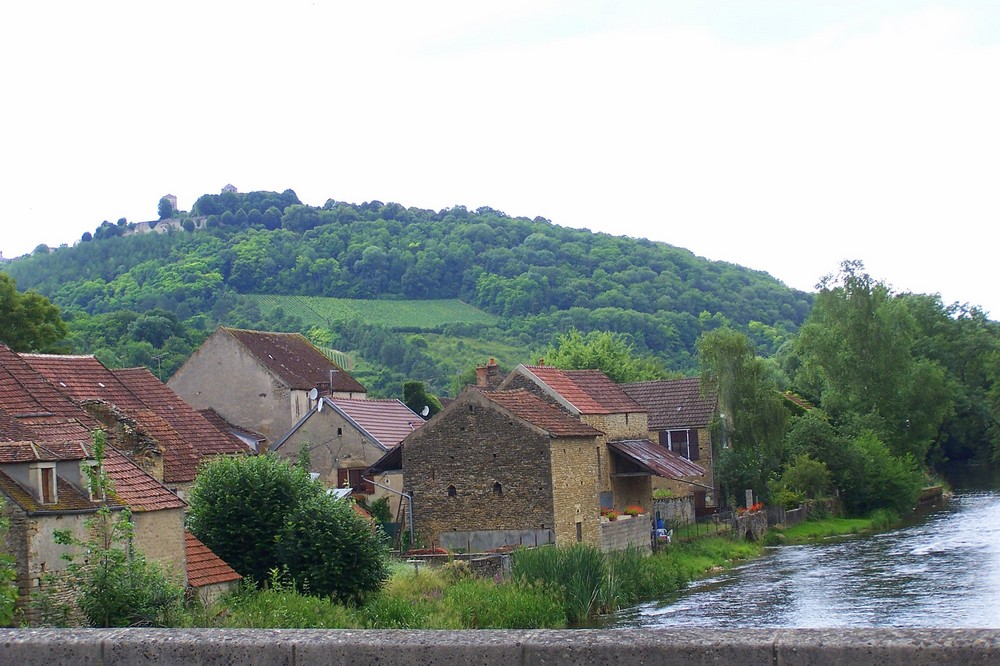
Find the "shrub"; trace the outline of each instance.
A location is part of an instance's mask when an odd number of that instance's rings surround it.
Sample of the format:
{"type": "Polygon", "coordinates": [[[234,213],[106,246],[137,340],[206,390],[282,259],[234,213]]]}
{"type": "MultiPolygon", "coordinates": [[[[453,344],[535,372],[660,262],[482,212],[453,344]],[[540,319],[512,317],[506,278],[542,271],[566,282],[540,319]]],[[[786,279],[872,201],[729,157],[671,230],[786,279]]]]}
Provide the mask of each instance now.
{"type": "Polygon", "coordinates": [[[899,457],[892,454],[884,443],[873,432],[867,432],[850,443],[857,456],[865,461],[864,465],[854,468],[845,480],[843,500],[851,515],[863,515],[880,508],[890,509],[901,515],[908,514],[916,504],[923,482],[923,476],[917,463],[911,456],[899,457]]]}
{"type": "Polygon", "coordinates": [[[812,458],[807,454],[799,454],[787,467],[781,478],[782,485],[794,492],[801,494],[810,499],[818,499],[828,495],[831,484],[831,476],[825,464],[812,458]]]}
{"type": "Polygon", "coordinates": [[[550,584],[560,591],[567,622],[578,622],[603,609],[601,601],[608,599],[605,589],[608,577],[607,560],[599,550],[586,544],[578,543],[566,548],[545,547],[536,549],[515,551],[512,560],[512,573],[515,578],[530,584],[550,584]]]}
{"type": "MultiPolygon", "coordinates": [[[[14,615],[14,609],[18,596],[18,590],[15,583],[16,575],[13,558],[4,552],[0,552],[0,627],[6,627],[11,625],[14,615]]],[[[2,545],[4,536],[9,526],[9,522],[2,514],[4,500],[0,499],[0,543],[2,545]]]]}
{"type": "Polygon", "coordinates": [[[257,590],[252,583],[248,583],[236,594],[226,598],[227,609],[218,615],[221,626],[229,628],[363,628],[365,624],[355,611],[328,600],[301,594],[291,585],[272,585],[271,589],[257,590]]]}
{"type": "Polygon", "coordinates": [[[475,629],[504,629],[559,628],[566,626],[566,614],[557,594],[548,586],[540,583],[500,584],[480,579],[461,581],[445,591],[445,602],[457,612],[462,628],[475,629]]]}
{"type": "Polygon", "coordinates": [[[900,518],[899,514],[892,510],[884,509],[877,509],[871,513],[870,517],[872,529],[877,530],[887,530],[899,522],[900,518]]]}

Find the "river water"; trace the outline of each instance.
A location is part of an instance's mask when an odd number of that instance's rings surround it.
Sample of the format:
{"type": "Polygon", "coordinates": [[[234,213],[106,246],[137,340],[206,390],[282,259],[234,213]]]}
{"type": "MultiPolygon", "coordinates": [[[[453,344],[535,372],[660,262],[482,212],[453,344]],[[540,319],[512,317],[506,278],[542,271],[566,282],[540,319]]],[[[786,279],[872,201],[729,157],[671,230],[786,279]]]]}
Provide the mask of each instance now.
{"type": "Polygon", "coordinates": [[[816,544],[769,548],[765,556],[712,577],[692,583],[684,593],[670,602],[647,603],[621,612],[608,619],[608,625],[620,627],[699,626],[728,627],[977,627],[1000,628],[1000,476],[992,472],[987,478],[957,478],[953,499],[921,516],[911,524],[895,530],[864,537],[841,538],[816,544]]]}

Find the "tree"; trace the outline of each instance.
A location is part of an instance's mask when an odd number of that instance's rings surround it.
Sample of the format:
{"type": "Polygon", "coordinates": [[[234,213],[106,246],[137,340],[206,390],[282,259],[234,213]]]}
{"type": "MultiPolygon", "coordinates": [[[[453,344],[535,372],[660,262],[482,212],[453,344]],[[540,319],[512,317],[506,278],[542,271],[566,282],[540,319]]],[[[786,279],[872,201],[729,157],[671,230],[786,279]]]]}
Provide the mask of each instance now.
{"type": "Polygon", "coordinates": [[[319,596],[327,596],[346,603],[360,603],[369,595],[378,591],[388,576],[387,557],[384,541],[374,527],[356,515],[349,500],[337,499],[323,492],[309,493],[288,515],[276,545],[278,557],[300,589],[319,596]]]}
{"type": "Polygon", "coordinates": [[[642,357],[636,354],[634,346],[625,335],[604,331],[592,331],[585,336],[573,327],[569,332],[557,336],[554,345],[547,351],[545,359],[548,364],[561,369],[599,369],[617,383],[662,379],[667,374],[661,362],[651,357],[642,357]]]}
{"type": "Polygon", "coordinates": [[[865,273],[861,261],[844,261],[837,277],[829,276],[822,281],[813,312],[802,328],[797,343],[797,350],[802,363],[799,376],[813,382],[813,391],[819,391],[822,406],[838,426],[857,436],[870,429],[898,455],[909,453],[923,461],[945,417],[952,408],[942,367],[936,360],[918,357],[914,352],[918,333],[913,317],[904,299],[894,297],[888,286],[865,273]]]}
{"type": "Polygon", "coordinates": [[[298,465],[291,465],[273,456],[215,458],[201,469],[189,497],[189,529],[237,571],[262,586],[267,580],[271,571],[286,569],[299,588],[310,593],[332,597],[345,601],[357,601],[379,588],[386,577],[386,555],[379,534],[357,516],[347,501],[335,500],[298,465]]]}
{"type": "Polygon", "coordinates": [[[159,200],[158,207],[158,214],[160,220],[168,219],[173,215],[174,211],[173,205],[169,198],[165,196],[159,200]]]}
{"type": "Polygon", "coordinates": [[[429,418],[444,409],[439,399],[428,393],[424,383],[420,381],[408,381],[403,383],[403,402],[411,411],[424,417],[429,418]],[[423,413],[426,407],[427,413],[423,413]]]}
{"type": "Polygon", "coordinates": [[[67,336],[67,328],[59,313],[59,309],[43,296],[31,291],[21,293],[17,291],[14,279],[5,274],[0,274],[0,341],[19,352],[52,350],[56,343],[67,336]]]}
{"type": "Polygon", "coordinates": [[[723,445],[731,447],[720,455],[720,482],[727,495],[736,496],[749,487],[762,496],[767,496],[770,483],[777,474],[785,460],[784,442],[789,415],[783,398],[770,378],[766,365],[755,353],[751,341],[744,335],[726,326],[703,334],[697,342],[701,367],[701,380],[705,391],[713,388],[718,391],[721,412],[716,427],[720,432],[723,445]]]}
{"type": "Polygon", "coordinates": [[[291,466],[271,455],[251,457],[219,457],[202,466],[189,497],[188,528],[208,547],[242,575],[261,585],[266,581],[270,570],[282,566],[276,552],[276,543],[287,516],[302,500],[310,485],[308,474],[300,468],[291,466]]]}

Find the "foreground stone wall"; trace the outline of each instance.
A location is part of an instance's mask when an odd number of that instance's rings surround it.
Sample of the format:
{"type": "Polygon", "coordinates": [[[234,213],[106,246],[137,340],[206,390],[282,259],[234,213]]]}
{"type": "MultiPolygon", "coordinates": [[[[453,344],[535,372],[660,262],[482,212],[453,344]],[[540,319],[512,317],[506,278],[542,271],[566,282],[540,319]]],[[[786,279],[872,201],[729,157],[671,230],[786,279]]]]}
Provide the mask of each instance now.
{"type": "Polygon", "coordinates": [[[648,515],[644,514],[636,517],[621,516],[615,521],[601,522],[601,550],[605,552],[624,550],[630,546],[636,547],[645,552],[651,552],[651,522],[648,515]]]}
{"type": "Polygon", "coordinates": [[[969,664],[1000,665],[1000,629],[677,629],[650,630],[472,631],[236,630],[53,630],[0,629],[0,665],[43,666],[66,663],[102,665],[137,664],[245,664],[295,666],[346,664],[353,666],[447,664],[581,666],[668,664],[679,666],[715,664],[761,664],[783,666],[874,663],[890,665],[969,664]]]}

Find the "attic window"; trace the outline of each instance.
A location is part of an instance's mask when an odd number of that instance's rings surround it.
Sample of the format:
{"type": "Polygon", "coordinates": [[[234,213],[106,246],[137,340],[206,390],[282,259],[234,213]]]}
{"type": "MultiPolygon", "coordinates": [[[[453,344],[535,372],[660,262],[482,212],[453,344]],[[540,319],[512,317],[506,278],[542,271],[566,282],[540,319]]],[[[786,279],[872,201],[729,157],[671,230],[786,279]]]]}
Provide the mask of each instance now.
{"type": "Polygon", "coordinates": [[[495,482],[493,485],[493,494],[496,496],[502,496],[503,494],[502,484],[499,482],[495,482]]]}
{"type": "Polygon", "coordinates": [[[57,484],[56,477],[55,463],[37,463],[31,466],[31,467],[37,498],[41,504],[54,504],[58,502],[57,484]]]}
{"type": "Polygon", "coordinates": [[[447,490],[448,496],[448,497],[452,498],[457,497],[457,490],[455,486],[453,485],[449,485],[447,490]]]}
{"type": "Polygon", "coordinates": [[[342,428],[338,426],[337,431],[337,436],[340,437],[342,436],[343,432],[342,428]]]}

